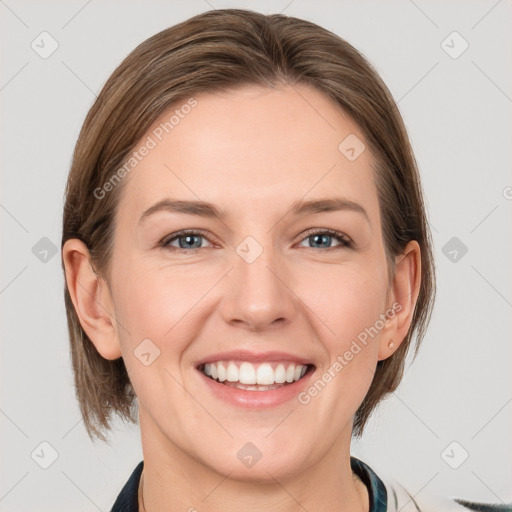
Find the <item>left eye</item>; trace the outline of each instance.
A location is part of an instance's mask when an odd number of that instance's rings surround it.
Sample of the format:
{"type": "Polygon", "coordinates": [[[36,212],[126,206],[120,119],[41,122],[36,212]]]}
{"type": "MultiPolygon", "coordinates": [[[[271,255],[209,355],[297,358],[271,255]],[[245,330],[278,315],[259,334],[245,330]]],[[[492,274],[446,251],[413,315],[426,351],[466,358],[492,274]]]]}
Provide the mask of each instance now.
{"type": "MultiPolygon", "coordinates": [[[[202,245],[203,240],[210,240],[203,234],[196,231],[182,232],[163,239],[159,244],[161,247],[178,252],[185,252],[192,253],[204,247],[202,245]],[[178,247],[173,245],[174,241],[178,241],[178,247]]],[[[316,248],[333,249],[347,247],[351,247],[351,241],[347,236],[340,232],[323,229],[325,230],[310,231],[306,233],[301,240],[307,241],[314,246],[309,248],[316,248]],[[332,239],[335,239],[338,243],[332,247],[332,239]]]]}
{"type": "Polygon", "coordinates": [[[303,240],[308,241],[314,246],[311,248],[327,248],[325,249],[335,248],[350,247],[351,243],[347,236],[340,232],[332,230],[324,230],[322,231],[308,232],[303,240]],[[331,246],[329,242],[333,239],[337,240],[339,243],[335,246],[331,246]],[[329,244],[329,247],[322,247],[322,244],[329,244]]]}

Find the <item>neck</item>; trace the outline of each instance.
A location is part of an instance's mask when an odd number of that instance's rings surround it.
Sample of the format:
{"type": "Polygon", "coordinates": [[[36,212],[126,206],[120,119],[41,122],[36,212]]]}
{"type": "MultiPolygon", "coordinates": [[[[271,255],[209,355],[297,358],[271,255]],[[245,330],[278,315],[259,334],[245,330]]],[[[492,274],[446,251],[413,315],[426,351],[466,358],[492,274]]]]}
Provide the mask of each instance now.
{"type": "Polygon", "coordinates": [[[192,457],[165,437],[148,416],[140,414],[144,466],[139,504],[143,498],[144,508],[140,507],[141,512],[158,512],[172,510],[182,510],[190,512],[198,512],[206,509],[211,512],[233,512],[237,511],[254,512],[263,510],[285,512],[294,512],[298,509],[328,512],[369,512],[369,499],[366,487],[350,469],[350,436],[346,440],[342,435],[320,460],[298,474],[274,475],[267,471],[265,477],[253,480],[232,479],[232,471],[222,474],[192,457]]]}

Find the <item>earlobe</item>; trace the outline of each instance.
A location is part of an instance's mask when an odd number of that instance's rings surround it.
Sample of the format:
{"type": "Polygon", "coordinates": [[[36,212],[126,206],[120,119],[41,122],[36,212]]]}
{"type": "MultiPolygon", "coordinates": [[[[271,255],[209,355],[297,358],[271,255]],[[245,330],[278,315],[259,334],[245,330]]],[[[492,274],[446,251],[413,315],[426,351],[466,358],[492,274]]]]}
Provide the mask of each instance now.
{"type": "Polygon", "coordinates": [[[106,284],[95,272],[91,264],[89,251],[87,247],[81,240],[71,239],[66,241],[62,249],[62,256],[65,269],[65,278],[72,302],[82,327],[102,357],[111,360],[121,357],[121,353],[116,324],[114,317],[110,292],[106,284]]]}
{"type": "Polygon", "coordinates": [[[405,338],[409,330],[417,301],[421,282],[421,253],[419,244],[413,240],[408,243],[403,252],[396,260],[395,269],[395,274],[392,285],[390,305],[393,313],[379,343],[379,349],[378,360],[382,360],[391,356],[398,348],[405,338]]]}

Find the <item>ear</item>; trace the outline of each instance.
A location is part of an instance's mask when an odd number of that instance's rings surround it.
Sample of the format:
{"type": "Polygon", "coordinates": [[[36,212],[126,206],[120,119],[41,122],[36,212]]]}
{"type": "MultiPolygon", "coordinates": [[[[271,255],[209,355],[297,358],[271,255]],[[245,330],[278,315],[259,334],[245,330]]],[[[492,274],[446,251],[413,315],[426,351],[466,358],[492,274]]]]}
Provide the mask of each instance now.
{"type": "Polygon", "coordinates": [[[76,312],[82,327],[100,354],[106,359],[112,360],[121,357],[121,352],[113,310],[113,303],[109,288],[104,280],[96,274],[91,264],[89,250],[83,242],[77,239],[70,239],[65,242],[62,251],[62,257],[65,269],[65,275],[68,289],[76,312]]]}
{"type": "Polygon", "coordinates": [[[395,274],[390,291],[390,301],[388,306],[387,315],[389,319],[380,339],[379,344],[378,360],[382,360],[391,356],[398,348],[405,338],[409,330],[418,296],[421,282],[421,252],[418,242],[413,240],[408,243],[403,252],[395,261],[395,274]]]}

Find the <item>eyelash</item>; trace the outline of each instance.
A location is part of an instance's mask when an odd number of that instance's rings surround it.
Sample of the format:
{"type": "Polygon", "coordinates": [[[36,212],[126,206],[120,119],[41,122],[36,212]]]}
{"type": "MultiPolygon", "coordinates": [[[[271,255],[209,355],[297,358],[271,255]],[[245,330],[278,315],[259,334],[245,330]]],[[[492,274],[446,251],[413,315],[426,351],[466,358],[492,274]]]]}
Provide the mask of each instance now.
{"type": "MultiPolygon", "coordinates": [[[[182,253],[195,254],[201,249],[206,249],[202,247],[200,248],[185,249],[172,246],[169,245],[171,242],[183,236],[190,235],[198,235],[207,240],[211,243],[211,241],[205,233],[199,230],[183,230],[164,237],[158,244],[158,246],[171,252],[182,253]]],[[[326,234],[333,237],[340,243],[336,246],[323,249],[324,253],[326,251],[347,248],[353,248],[353,243],[344,233],[329,229],[312,229],[305,232],[299,242],[303,241],[307,238],[316,234],[326,234]]],[[[311,249],[319,249],[314,247],[308,247],[311,249]]]]}

